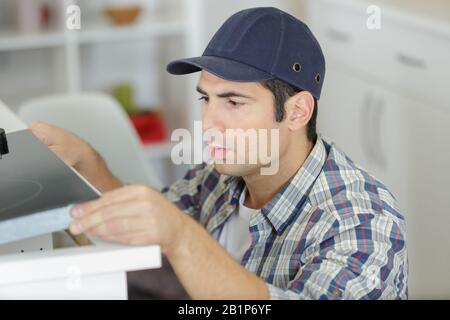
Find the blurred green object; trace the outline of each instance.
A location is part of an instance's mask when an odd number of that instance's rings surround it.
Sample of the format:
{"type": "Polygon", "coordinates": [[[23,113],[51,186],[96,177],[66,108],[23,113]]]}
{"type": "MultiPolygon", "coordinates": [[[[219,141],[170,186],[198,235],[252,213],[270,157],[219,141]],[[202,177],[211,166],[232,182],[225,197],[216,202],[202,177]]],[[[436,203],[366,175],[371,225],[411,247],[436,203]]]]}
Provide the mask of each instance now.
{"type": "Polygon", "coordinates": [[[132,86],[128,84],[124,84],[118,86],[113,89],[113,95],[118,101],[122,106],[127,113],[129,114],[133,114],[137,112],[136,103],[135,105],[134,96],[134,91],[132,86]]]}

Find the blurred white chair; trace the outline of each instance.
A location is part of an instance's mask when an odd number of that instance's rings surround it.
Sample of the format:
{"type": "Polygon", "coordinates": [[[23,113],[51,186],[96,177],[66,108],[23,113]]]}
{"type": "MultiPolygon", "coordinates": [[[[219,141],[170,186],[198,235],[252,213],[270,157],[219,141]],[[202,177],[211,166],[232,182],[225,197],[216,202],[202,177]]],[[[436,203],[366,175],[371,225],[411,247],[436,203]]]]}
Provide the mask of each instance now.
{"type": "Polygon", "coordinates": [[[161,181],[150,167],[150,163],[145,160],[138,136],[124,110],[113,98],[102,94],[80,94],[78,95],[57,95],[38,98],[30,101],[21,106],[18,113],[21,118],[29,124],[34,120],[40,120],[68,130],[76,134],[87,142],[98,151],[105,160],[113,174],[126,184],[145,184],[157,189],[162,187],[161,181]]]}

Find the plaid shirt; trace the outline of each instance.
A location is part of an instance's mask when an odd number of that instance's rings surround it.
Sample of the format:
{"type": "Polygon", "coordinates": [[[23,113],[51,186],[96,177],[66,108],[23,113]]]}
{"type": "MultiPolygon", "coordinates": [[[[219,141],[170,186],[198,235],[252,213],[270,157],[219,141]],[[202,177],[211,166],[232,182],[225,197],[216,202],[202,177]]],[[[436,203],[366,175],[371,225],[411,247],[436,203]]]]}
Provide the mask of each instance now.
{"type": "MultiPolygon", "coordinates": [[[[397,206],[393,196],[384,185],[359,167],[334,145],[319,138],[304,164],[276,196],[251,219],[249,229],[252,236],[252,243],[240,262],[245,268],[259,276],[267,285],[272,299],[406,299],[408,267],[405,239],[405,221],[397,206]]],[[[202,164],[192,169],[181,179],[161,192],[182,210],[194,218],[212,234],[221,229],[233,214],[238,214],[239,196],[245,184],[241,177],[233,177],[219,174],[211,165],[202,164]]]]}

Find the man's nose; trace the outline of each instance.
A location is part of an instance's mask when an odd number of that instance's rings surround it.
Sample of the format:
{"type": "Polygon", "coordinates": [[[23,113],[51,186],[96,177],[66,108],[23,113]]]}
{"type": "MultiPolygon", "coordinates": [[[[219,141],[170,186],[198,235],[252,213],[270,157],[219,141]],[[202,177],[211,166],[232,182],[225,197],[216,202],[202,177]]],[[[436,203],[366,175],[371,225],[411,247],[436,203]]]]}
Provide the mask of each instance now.
{"type": "Polygon", "coordinates": [[[221,132],[223,132],[225,129],[223,118],[224,115],[220,112],[219,107],[219,106],[210,102],[208,105],[203,108],[202,121],[202,127],[203,131],[212,130],[217,130],[221,132]]]}

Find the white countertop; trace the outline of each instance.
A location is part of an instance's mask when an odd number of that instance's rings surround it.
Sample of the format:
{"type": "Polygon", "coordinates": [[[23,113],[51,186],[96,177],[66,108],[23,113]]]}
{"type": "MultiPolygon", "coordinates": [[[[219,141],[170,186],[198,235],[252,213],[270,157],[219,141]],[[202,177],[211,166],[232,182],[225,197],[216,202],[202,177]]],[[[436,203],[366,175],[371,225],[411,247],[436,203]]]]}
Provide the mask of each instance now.
{"type": "MultiPolygon", "coordinates": [[[[92,239],[93,245],[78,247],[66,247],[53,250],[0,255],[0,286],[33,281],[46,281],[50,279],[60,279],[66,277],[72,265],[82,269],[83,275],[107,274],[121,271],[131,271],[156,268],[161,267],[161,256],[160,247],[156,245],[146,246],[129,246],[92,239]]],[[[8,133],[25,129],[28,127],[5,105],[0,100],[0,126],[8,133]]]]}

